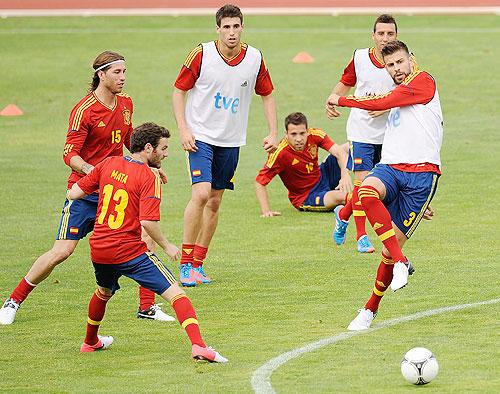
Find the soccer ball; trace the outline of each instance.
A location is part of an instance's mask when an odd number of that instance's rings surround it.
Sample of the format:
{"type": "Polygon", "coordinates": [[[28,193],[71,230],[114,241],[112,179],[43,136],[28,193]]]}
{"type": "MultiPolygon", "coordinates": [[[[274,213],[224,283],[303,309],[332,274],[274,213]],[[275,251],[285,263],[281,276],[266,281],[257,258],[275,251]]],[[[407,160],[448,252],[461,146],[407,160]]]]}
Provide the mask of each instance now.
{"type": "Polygon", "coordinates": [[[417,347],[409,350],[405,355],[401,362],[401,372],[405,379],[410,383],[417,385],[423,385],[428,383],[434,379],[438,375],[439,366],[437,360],[431,351],[422,347],[417,347]]]}

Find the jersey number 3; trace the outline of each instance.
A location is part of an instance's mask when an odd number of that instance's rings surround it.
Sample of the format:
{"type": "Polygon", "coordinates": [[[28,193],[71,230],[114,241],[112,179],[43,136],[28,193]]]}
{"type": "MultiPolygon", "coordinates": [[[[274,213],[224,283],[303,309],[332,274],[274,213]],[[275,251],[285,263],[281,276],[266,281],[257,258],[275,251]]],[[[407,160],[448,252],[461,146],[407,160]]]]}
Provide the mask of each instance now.
{"type": "Polygon", "coordinates": [[[115,203],[115,211],[109,214],[107,222],[108,226],[112,229],[117,229],[121,227],[123,223],[125,215],[125,210],[128,204],[129,198],[128,193],[123,189],[117,189],[115,192],[112,184],[106,184],[102,190],[103,196],[102,208],[97,220],[98,224],[103,224],[106,217],[110,202],[112,197],[115,203]]]}

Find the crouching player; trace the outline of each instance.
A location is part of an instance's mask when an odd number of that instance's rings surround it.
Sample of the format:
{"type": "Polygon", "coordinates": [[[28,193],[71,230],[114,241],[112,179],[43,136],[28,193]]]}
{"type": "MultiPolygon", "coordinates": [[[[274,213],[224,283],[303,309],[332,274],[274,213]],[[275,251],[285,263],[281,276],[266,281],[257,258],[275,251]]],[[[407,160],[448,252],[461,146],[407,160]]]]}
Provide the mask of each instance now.
{"type": "Polygon", "coordinates": [[[69,200],[80,199],[99,189],[99,199],[94,232],[90,239],[91,256],[98,286],[89,303],[88,319],[86,336],[81,348],[81,352],[91,352],[107,348],[113,343],[113,336],[98,336],[99,325],[103,319],[107,302],[119,288],[118,279],[123,275],[134,280],[146,288],[153,290],[171,304],[181,325],[186,331],[192,345],[192,357],[197,360],[207,360],[213,362],[227,362],[228,360],[212,349],[206,346],[201,335],[196,314],[190,300],[176,282],[175,278],[154,253],[148,251],[146,244],[141,239],[141,226],[172,260],[177,260],[180,256],[180,250],[168,241],[162,233],[160,227],[161,181],[155,169],[161,168],[161,161],[167,157],[169,130],[152,123],[145,123],[134,130],[131,137],[131,157],[110,157],[100,163],[86,176],[73,185],[68,195],[69,200]]]}
{"type": "Polygon", "coordinates": [[[347,196],[353,189],[352,182],[346,167],[348,146],[344,145],[336,145],[324,131],[314,128],[309,128],[306,116],[299,112],[293,112],[285,118],[285,136],[278,145],[278,149],[269,155],[267,161],[259,172],[255,181],[256,195],[260,205],[262,217],[269,217],[280,216],[281,212],[271,210],[267,190],[267,186],[277,174],[288,191],[289,200],[295,208],[301,211],[332,211],[337,205],[346,203],[347,196]],[[318,161],[318,148],[322,148],[330,153],[326,160],[319,166],[318,161]]]}

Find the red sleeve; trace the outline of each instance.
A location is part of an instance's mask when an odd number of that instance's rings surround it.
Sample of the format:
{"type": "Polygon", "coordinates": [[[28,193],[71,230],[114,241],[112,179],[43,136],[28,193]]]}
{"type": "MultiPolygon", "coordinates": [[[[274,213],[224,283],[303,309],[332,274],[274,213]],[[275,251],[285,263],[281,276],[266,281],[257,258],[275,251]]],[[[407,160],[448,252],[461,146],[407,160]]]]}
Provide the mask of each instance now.
{"type": "Polygon", "coordinates": [[[255,91],[257,95],[263,96],[267,96],[273,92],[274,87],[268,70],[265,64],[264,58],[262,57],[259,71],[256,82],[255,91]]]}
{"type": "Polygon", "coordinates": [[[396,107],[401,107],[418,104],[427,104],[434,96],[436,88],[435,81],[427,72],[417,71],[413,74],[410,74],[403,83],[399,85],[392,91],[382,95],[359,97],[353,96],[339,97],[339,105],[346,107],[354,107],[367,110],[384,110],[396,107]]]}
{"type": "Polygon", "coordinates": [[[353,56],[350,61],[349,63],[344,70],[343,74],[340,80],[340,82],[347,86],[351,87],[355,86],[357,81],[355,69],[354,64],[354,56],[353,56]]]}
{"type": "Polygon", "coordinates": [[[103,167],[107,161],[107,159],[100,163],[95,166],[90,173],[86,175],[77,182],[78,185],[82,190],[87,195],[91,194],[99,189],[99,183],[101,172],[103,167]]]}
{"type": "Polygon", "coordinates": [[[150,169],[147,169],[146,176],[146,180],[142,183],[140,192],[139,213],[139,220],[144,220],[159,221],[160,219],[161,188],[161,179],[153,173],[150,169]]]}
{"type": "Polygon", "coordinates": [[[174,84],[175,87],[179,89],[184,91],[188,91],[192,89],[198,78],[200,73],[202,60],[203,48],[201,43],[197,47],[190,52],[186,59],[174,84]]]}
{"type": "Polygon", "coordinates": [[[278,150],[268,156],[268,159],[265,164],[259,172],[255,180],[260,184],[264,186],[270,183],[273,178],[284,170],[283,160],[281,160],[281,156],[280,154],[282,150],[278,149],[278,150]]]}
{"type": "Polygon", "coordinates": [[[320,140],[319,146],[327,151],[331,150],[330,149],[335,143],[326,133],[324,137],[321,141],[320,140]]]}
{"type": "Polygon", "coordinates": [[[81,106],[76,106],[72,111],[70,115],[67,135],[65,145],[63,151],[63,159],[66,165],[70,166],[70,159],[75,156],[79,156],[88,134],[90,130],[90,126],[88,120],[89,112],[85,111],[82,116],[78,110],[81,106]],[[81,115],[81,119],[77,118],[81,115]]]}

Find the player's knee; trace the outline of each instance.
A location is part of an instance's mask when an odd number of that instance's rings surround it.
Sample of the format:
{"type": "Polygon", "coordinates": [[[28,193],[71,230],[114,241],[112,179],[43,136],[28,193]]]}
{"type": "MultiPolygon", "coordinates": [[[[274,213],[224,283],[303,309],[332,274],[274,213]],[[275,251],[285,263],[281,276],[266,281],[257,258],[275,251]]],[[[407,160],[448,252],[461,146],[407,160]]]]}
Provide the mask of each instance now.
{"type": "Polygon", "coordinates": [[[218,195],[217,197],[213,197],[209,198],[208,203],[207,201],[206,207],[215,213],[218,212],[219,209],[221,204],[221,199],[218,195]]]}
{"type": "Polygon", "coordinates": [[[210,198],[210,191],[203,190],[199,190],[195,193],[192,193],[191,201],[195,204],[201,206],[205,206],[208,202],[210,198]]]}
{"type": "Polygon", "coordinates": [[[72,245],[61,245],[55,244],[51,251],[52,258],[51,261],[52,261],[52,265],[57,265],[65,260],[69,257],[70,257],[74,250],[74,246],[72,245]]]}

